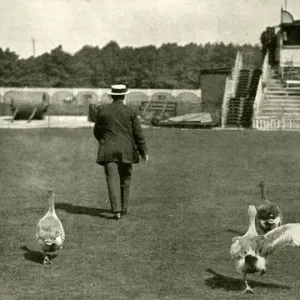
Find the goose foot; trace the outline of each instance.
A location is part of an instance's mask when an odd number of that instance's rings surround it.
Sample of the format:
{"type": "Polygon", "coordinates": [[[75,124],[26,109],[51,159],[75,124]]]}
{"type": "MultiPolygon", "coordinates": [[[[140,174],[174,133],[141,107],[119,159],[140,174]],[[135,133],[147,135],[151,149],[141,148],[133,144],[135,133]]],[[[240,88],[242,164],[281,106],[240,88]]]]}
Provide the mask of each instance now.
{"type": "Polygon", "coordinates": [[[44,266],[46,264],[52,264],[52,263],[49,257],[46,255],[43,262],[44,266]]]}
{"type": "Polygon", "coordinates": [[[243,293],[244,294],[254,294],[254,291],[250,288],[252,287],[247,286],[243,293]]]}
{"type": "Polygon", "coordinates": [[[243,293],[244,294],[254,294],[254,292],[250,286],[249,285],[246,279],[245,282],[246,287],[243,293]]]}
{"type": "Polygon", "coordinates": [[[117,212],[119,213],[115,213],[113,218],[116,220],[120,220],[121,216],[121,213],[117,212]]]}

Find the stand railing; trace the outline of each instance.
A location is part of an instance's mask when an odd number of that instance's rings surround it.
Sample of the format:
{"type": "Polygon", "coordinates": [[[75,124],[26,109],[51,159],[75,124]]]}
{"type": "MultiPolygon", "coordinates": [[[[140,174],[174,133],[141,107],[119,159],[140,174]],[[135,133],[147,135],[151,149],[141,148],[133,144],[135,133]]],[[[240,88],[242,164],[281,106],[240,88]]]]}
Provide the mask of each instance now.
{"type": "Polygon", "coordinates": [[[284,117],[276,116],[258,116],[260,117],[255,117],[253,121],[254,127],[255,129],[262,130],[300,130],[300,116],[282,116],[284,117]]]}

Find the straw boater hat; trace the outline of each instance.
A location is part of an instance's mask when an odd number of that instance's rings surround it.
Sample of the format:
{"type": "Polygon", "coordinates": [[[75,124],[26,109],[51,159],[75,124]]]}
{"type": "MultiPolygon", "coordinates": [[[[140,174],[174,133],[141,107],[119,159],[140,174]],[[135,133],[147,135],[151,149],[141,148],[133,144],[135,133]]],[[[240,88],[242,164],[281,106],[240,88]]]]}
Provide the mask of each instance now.
{"type": "Polygon", "coordinates": [[[117,85],[112,85],[111,87],[111,91],[107,93],[109,94],[112,95],[125,95],[129,93],[127,89],[126,85],[119,84],[117,85]]]}

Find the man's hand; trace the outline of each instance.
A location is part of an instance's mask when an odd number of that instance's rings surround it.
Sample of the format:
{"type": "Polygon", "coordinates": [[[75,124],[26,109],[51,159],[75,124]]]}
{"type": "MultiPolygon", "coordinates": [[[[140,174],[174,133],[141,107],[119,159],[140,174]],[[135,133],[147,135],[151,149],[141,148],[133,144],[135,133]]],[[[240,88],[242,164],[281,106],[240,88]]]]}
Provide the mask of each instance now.
{"type": "Polygon", "coordinates": [[[147,162],[149,158],[147,154],[144,156],[142,156],[142,160],[145,162],[147,162]]]}

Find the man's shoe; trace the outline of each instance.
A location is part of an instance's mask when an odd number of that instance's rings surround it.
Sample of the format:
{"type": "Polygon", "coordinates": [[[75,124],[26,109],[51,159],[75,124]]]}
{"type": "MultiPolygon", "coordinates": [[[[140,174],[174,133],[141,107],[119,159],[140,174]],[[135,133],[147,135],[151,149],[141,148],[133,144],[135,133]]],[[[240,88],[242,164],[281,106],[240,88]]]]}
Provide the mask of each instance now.
{"type": "Polygon", "coordinates": [[[118,220],[122,217],[121,216],[120,212],[114,214],[114,219],[118,220]]]}

